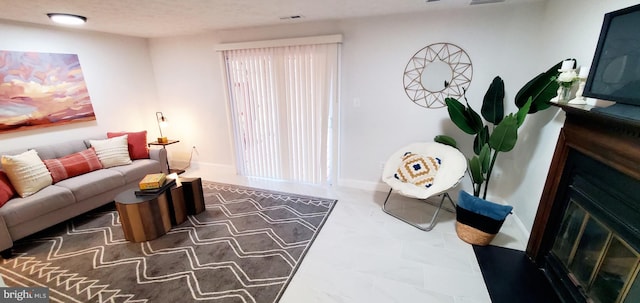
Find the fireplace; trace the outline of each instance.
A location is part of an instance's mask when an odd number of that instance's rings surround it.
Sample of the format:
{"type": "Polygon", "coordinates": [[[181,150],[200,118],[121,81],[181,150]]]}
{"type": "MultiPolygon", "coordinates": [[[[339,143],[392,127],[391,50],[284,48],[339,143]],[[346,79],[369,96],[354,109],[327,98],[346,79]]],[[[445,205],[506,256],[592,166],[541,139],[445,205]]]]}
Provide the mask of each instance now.
{"type": "Polygon", "coordinates": [[[527,249],[527,254],[545,274],[562,300],[568,302],[626,303],[640,302],[640,122],[619,119],[568,106],[561,106],[568,116],[561,132],[527,249]]]}

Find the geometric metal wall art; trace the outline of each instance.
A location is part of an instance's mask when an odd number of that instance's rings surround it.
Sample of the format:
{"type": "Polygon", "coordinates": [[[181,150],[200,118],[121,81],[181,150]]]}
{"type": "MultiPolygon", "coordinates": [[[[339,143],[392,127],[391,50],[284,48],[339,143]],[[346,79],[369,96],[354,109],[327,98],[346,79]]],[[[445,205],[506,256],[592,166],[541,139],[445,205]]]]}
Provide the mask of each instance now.
{"type": "Polygon", "coordinates": [[[417,105],[427,108],[437,108],[446,107],[445,98],[450,97],[458,99],[463,96],[465,90],[467,90],[472,80],[473,70],[471,61],[467,53],[459,47],[450,43],[436,43],[427,46],[416,53],[409,61],[405,69],[403,81],[405,91],[408,97],[417,105]]]}

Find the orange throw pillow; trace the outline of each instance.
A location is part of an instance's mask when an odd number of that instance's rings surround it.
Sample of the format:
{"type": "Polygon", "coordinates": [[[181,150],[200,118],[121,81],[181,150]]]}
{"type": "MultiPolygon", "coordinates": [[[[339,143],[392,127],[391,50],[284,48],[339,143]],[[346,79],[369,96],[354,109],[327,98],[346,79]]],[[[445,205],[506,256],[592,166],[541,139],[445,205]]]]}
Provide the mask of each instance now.
{"type": "Polygon", "coordinates": [[[11,183],[8,177],[4,171],[0,170],[0,206],[1,208],[4,204],[15,196],[16,192],[11,183]]]}
{"type": "Polygon", "coordinates": [[[141,131],[139,132],[108,132],[107,135],[108,138],[119,137],[119,136],[128,135],[128,149],[131,160],[140,159],[149,159],[149,150],[147,144],[147,131],[141,131]]]}
{"type": "Polygon", "coordinates": [[[60,158],[56,159],[50,159],[42,160],[51,174],[54,183],[58,182],[62,180],[103,168],[102,165],[93,147],[89,148],[89,149],[60,158]]]}

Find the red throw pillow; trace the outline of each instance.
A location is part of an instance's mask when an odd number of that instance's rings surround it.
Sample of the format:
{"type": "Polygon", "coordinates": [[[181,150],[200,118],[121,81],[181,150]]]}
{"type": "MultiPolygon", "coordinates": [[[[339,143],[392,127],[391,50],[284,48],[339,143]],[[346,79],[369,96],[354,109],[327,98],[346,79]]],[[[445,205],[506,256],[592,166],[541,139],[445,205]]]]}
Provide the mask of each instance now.
{"type": "Polygon", "coordinates": [[[15,196],[16,192],[11,183],[8,177],[4,171],[0,170],[0,206],[1,208],[4,204],[15,196]]]}
{"type": "Polygon", "coordinates": [[[54,183],[58,182],[62,180],[103,168],[102,165],[93,147],[89,148],[89,149],[60,158],[56,159],[47,159],[43,161],[47,168],[50,172],[54,183]]]}
{"type": "Polygon", "coordinates": [[[106,137],[111,138],[125,135],[128,135],[128,149],[131,160],[140,159],[149,159],[149,150],[147,144],[147,131],[141,131],[139,132],[108,132],[106,137]]]}

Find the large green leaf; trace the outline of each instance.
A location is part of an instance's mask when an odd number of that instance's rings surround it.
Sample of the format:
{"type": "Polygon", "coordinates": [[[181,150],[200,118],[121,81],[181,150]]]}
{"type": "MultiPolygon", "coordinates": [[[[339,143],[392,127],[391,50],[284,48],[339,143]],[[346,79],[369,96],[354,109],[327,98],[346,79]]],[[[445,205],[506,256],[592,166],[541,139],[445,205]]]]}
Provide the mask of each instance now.
{"type": "Polygon", "coordinates": [[[474,134],[478,133],[482,130],[484,126],[484,122],[480,116],[467,102],[466,112],[465,113],[470,125],[473,129],[475,133],[474,134]]]}
{"type": "Polygon", "coordinates": [[[529,110],[533,100],[532,97],[529,97],[528,101],[526,102],[524,106],[519,109],[516,115],[517,121],[517,126],[518,128],[523,124],[527,114],[528,114],[529,110]]]}
{"type": "Polygon", "coordinates": [[[484,182],[484,177],[482,173],[482,169],[479,157],[477,156],[473,156],[469,161],[468,163],[470,172],[471,172],[472,179],[474,184],[480,184],[484,182]]]}
{"type": "Polygon", "coordinates": [[[504,82],[498,75],[493,80],[486,93],[484,97],[483,102],[481,109],[481,113],[485,120],[494,124],[495,125],[499,124],[502,120],[504,116],[504,99],[505,93],[504,86],[504,82]]]}
{"type": "Polygon", "coordinates": [[[484,126],[481,131],[477,134],[474,140],[474,154],[479,155],[481,150],[486,143],[487,145],[489,138],[489,131],[488,126],[484,126]]]}
{"type": "Polygon", "coordinates": [[[555,81],[559,73],[558,70],[562,64],[562,60],[545,72],[535,77],[523,86],[516,95],[515,100],[516,105],[520,108],[524,106],[530,96],[533,100],[528,113],[534,113],[541,110],[547,109],[550,105],[549,101],[557,95],[558,83],[555,81]]]}
{"type": "Polygon", "coordinates": [[[450,118],[456,126],[464,132],[468,134],[474,135],[478,132],[472,124],[473,123],[470,118],[467,117],[467,111],[464,105],[457,100],[453,98],[446,98],[445,101],[450,118]]]}
{"type": "Polygon", "coordinates": [[[491,150],[488,143],[482,147],[482,148],[478,156],[481,164],[482,171],[483,175],[487,173],[490,165],[490,162],[491,150]]]}
{"type": "Polygon", "coordinates": [[[457,148],[457,144],[456,140],[449,136],[443,135],[439,135],[434,138],[434,140],[435,142],[451,146],[455,148],[457,148]]]}
{"type": "Polygon", "coordinates": [[[502,152],[507,152],[513,149],[516,143],[517,139],[517,131],[518,127],[517,122],[517,118],[512,113],[504,118],[502,122],[496,126],[491,135],[489,140],[489,144],[491,148],[497,151],[502,152]]]}

